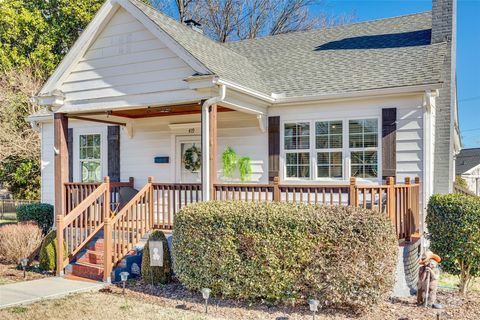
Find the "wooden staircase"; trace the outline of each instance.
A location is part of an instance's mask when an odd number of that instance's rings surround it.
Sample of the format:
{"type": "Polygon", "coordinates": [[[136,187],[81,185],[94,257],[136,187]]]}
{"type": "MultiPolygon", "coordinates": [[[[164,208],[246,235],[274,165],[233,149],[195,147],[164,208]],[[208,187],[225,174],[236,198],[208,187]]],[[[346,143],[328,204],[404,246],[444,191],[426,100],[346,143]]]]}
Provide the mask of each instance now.
{"type": "Polygon", "coordinates": [[[133,249],[153,227],[153,187],[152,178],[149,178],[147,183],[122,209],[111,205],[111,186],[107,176],[103,183],[99,185],[86,196],[82,196],[83,199],[64,216],[57,216],[56,222],[57,232],[57,248],[64,246],[67,252],[67,257],[63,256],[63,250],[57,250],[57,274],[94,280],[110,282],[113,268],[128,255],[134,253],[133,249]]]}

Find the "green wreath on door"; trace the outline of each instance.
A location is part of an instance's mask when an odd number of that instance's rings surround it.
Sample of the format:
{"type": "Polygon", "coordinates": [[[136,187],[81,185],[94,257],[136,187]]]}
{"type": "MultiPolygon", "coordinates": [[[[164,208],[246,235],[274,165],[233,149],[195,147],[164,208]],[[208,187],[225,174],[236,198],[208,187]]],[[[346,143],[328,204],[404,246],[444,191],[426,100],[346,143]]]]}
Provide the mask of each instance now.
{"type": "Polygon", "coordinates": [[[183,157],[184,168],[189,171],[193,173],[199,170],[201,166],[201,151],[194,143],[191,147],[186,150],[185,149],[184,159],[183,157]]]}

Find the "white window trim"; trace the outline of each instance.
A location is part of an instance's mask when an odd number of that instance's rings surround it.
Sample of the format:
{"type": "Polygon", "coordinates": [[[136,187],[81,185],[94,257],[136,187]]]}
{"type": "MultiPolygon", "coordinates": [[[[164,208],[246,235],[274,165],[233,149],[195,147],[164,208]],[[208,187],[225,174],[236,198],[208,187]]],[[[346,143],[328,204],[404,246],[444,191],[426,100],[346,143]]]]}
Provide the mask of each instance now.
{"type": "Polygon", "coordinates": [[[378,178],[365,178],[357,177],[357,183],[370,184],[382,184],[382,142],[381,115],[365,115],[367,116],[344,117],[331,117],[311,119],[301,119],[281,120],[280,135],[280,176],[282,181],[299,184],[310,184],[314,183],[335,184],[348,184],[351,176],[351,151],[377,151],[378,166],[377,164],[378,178]],[[342,143],[343,169],[343,178],[333,178],[317,177],[317,152],[330,150],[335,151],[340,151],[340,149],[316,149],[315,140],[315,122],[320,122],[323,121],[342,121],[343,135],[342,143]],[[349,148],[349,120],[362,120],[365,119],[376,119],[378,131],[377,135],[378,145],[376,148],[349,148]],[[305,149],[285,150],[285,143],[284,128],[286,123],[298,123],[300,122],[306,122],[310,123],[310,149],[305,149]],[[286,154],[290,152],[310,152],[310,178],[288,178],[286,175],[286,154]]]}
{"type": "Polygon", "coordinates": [[[91,127],[73,127],[73,181],[77,182],[81,182],[80,155],[80,135],[99,134],[101,141],[101,176],[104,177],[108,174],[108,150],[107,131],[108,126],[93,126],[91,127]]]}

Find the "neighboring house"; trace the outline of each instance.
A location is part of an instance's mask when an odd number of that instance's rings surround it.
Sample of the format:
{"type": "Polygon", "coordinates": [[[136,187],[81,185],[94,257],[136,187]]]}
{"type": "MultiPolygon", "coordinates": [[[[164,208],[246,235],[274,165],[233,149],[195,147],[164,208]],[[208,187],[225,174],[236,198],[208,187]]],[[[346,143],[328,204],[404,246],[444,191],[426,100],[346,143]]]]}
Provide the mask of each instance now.
{"type": "Polygon", "coordinates": [[[455,161],[456,167],[456,175],[462,177],[467,183],[468,189],[480,197],[480,148],[470,148],[468,149],[462,149],[457,156],[455,161]]]}
{"type": "Polygon", "coordinates": [[[112,181],[125,181],[133,176],[136,189],[147,190],[147,177],[153,176],[158,198],[151,200],[156,215],[167,196],[163,192],[178,191],[162,210],[162,226],[171,226],[172,214],[182,203],[199,199],[220,199],[230,192],[238,192],[237,198],[268,197],[327,203],[373,206],[387,211],[399,230],[414,221],[413,230],[398,231],[400,239],[422,231],[422,217],[418,217],[432,192],[451,192],[454,175],[453,156],[459,145],[455,90],[455,1],[433,0],[433,11],[318,30],[291,33],[223,44],[213,41],[197,30],[175,21],[137,0],[107,0],[34,100],[47,108],[28,119],[40,130],[42,143],[42,201],[56,204],[56,215],[65,215],[97,187],[89,201],[101,195],[99,184],[92,184],[91,190],[78,182],[100,182],[107,174],[112,181]],[[232,147],[238,155],[251,157],[252,171],[248,188],[242,189],[237,177],[224,179],[220,159],[225,147],[232,147]],[[397,180],[397,194],[390,193],[388,176],[397,180]],[[401,193],[411,188],[413,193],[401,200],[401,193]],[[402,210],[407,214],[396,218],[402,210]]]}

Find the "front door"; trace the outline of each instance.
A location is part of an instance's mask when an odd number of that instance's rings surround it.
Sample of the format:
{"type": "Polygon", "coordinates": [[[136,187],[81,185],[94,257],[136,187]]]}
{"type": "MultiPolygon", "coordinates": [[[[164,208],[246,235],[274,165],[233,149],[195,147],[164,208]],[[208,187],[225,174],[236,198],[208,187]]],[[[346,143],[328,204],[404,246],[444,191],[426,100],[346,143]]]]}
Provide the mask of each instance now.
{"type": "Polygon", "coordinates": [[[184,183],[201,183],[201,142],[200,137],[194,137],[190,136],[182,137],[180,136],[176,138],[176,172],[177,182],[184,183]]]}

